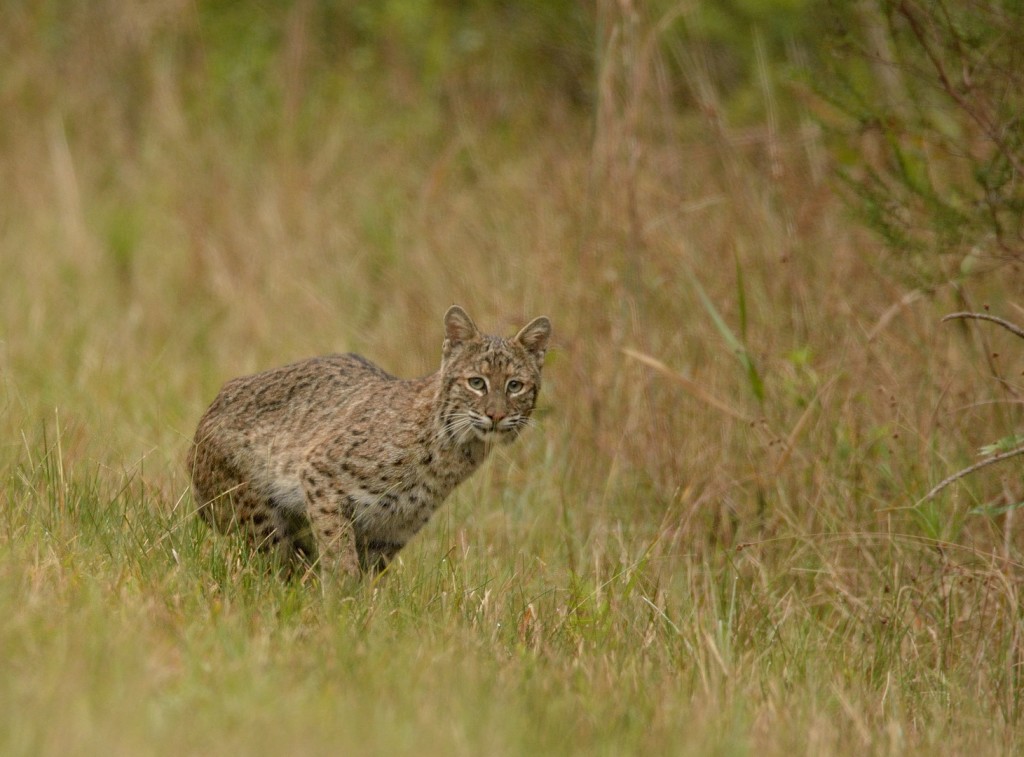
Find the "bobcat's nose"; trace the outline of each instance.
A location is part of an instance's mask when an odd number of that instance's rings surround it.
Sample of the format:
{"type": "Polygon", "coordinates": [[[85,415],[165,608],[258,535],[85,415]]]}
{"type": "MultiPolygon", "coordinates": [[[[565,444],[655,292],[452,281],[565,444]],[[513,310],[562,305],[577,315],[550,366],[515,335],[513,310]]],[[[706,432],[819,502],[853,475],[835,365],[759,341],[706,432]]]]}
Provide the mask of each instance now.
{"type": "Polygon", "coordinates": [[[492,427],[496,427],[500,421],[506,417],[506,413],[502,411],[498,410],[488,410],[486,414],[492,423],[492,427]]]}

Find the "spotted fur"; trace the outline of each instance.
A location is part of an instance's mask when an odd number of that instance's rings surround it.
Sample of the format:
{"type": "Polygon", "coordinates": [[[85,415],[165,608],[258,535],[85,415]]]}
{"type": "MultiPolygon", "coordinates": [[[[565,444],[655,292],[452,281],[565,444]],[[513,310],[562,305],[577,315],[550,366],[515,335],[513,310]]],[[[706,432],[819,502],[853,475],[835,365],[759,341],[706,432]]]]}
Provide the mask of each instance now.
{"type": "Polygon", "coordinates": [[[447,496],[479,466],[495,443],[511,443],[529,423],[541,383],[541,369],[550,333],[548,318],[536,318],[510,339],[481,334],[464,310],[455,305],[446,312],[440,371],[421,379],[397,379],[359,355],[349,354],[315,358],[227,382],[200,421],[187,458],[199,515],[220,533],[240,528],[257,546],[278,552],[287,562],[299,555],[312,564],[354,575],[383,568],[425,524],[447,496]]]}

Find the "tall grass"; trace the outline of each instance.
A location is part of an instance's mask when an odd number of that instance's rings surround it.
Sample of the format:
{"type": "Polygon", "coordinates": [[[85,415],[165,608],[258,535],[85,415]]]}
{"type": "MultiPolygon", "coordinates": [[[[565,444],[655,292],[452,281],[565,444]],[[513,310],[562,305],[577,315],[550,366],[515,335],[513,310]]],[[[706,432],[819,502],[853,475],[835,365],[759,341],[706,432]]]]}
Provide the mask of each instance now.
{"type": "Polygon", "coordinates": [[[197,5],[165,1],[130,10],[103,1],[79,7],[16,6],[4,28],[0,168],[0,430],[0,660],[0,751],[11,754],[416,751],[424,753],[956,753],[1021,749],[1021,538],[1011,510],[991,518],[969,511],[1021,500],[1020,463],[988,468],[919,505],[930,486],[973,459],[977,448],[1020,428],[1020,351],[1011,336],[938,321],[963,303],[1013,315],[1022,286],[1018,271],[911,296],[886,278],[873,244],[845,215],[824,179],[814,130],[797,123],[738,131],[714,105],[714,83],[691,50],[668,50],[699,109],[681,108],[657,21],[602,3],[592,109],[505,77],[500,92],[471,64],[427,80],[400,59],[378,66],[328,60],[301,3],[266,35],[244,25],[223,33],[197,5]],[[195,518],[182,459],[193,425],[224,379],[312,354],[355,349],[402,376],[436,368],[443,311],[458,301],[486,328],[508,332],[525,317],[545,313],[555,323],[537,428],[468,481],[384,578],[346,593],[329,581],[285,582],[242,542],[210,535],[195,518]]]}

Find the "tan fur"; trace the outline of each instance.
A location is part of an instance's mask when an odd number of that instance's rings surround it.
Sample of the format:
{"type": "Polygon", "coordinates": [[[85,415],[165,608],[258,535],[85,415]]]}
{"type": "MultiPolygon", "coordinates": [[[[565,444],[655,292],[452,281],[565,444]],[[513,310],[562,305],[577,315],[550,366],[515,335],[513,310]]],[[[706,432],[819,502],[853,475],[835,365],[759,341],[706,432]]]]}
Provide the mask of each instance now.
{"type": "Polygon", "coordinates": [[[351,575],[383,568],[425,523],[455,487],[479,466],[494,443],[511,443],[528,423],[541,385],[541,369],[551,327],[547,317],[535,318],[511,340],[481,334],[464,310],[455,305],[444,315],[445,333],[440,371],[414,381],[397,379],[356,354],[319,357],[227,382],[200,421],[187,460],[201,517],[220,532],[241,528],[259,547],[276,550],[287,561],[299,553],[309,560],[351,575]]]}

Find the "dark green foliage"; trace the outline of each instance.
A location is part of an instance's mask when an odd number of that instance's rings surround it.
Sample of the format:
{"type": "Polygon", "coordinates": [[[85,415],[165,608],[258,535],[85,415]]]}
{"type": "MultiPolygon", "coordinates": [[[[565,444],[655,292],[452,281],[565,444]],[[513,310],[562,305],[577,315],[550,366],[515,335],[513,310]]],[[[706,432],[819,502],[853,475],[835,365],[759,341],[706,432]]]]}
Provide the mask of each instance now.
{"type": "Polygon", "coordinates": [[[848,119],[844,137],[849,153],[840,149],[840,171],[855,211],[880,235],[915,282],[927,285],[995,263],[1024,259],[1024,228],[1021,224],[1024,196],[1024,52],[1019,42],[1024,28],[1024,6],[1012,0],[972,0],[968,2],[885,0],[876,4],[860,4],[855,14],[848,8],[833,9],[832,40],[836,44],[826,80],[817,82],[820,91],[848,119]]]}

